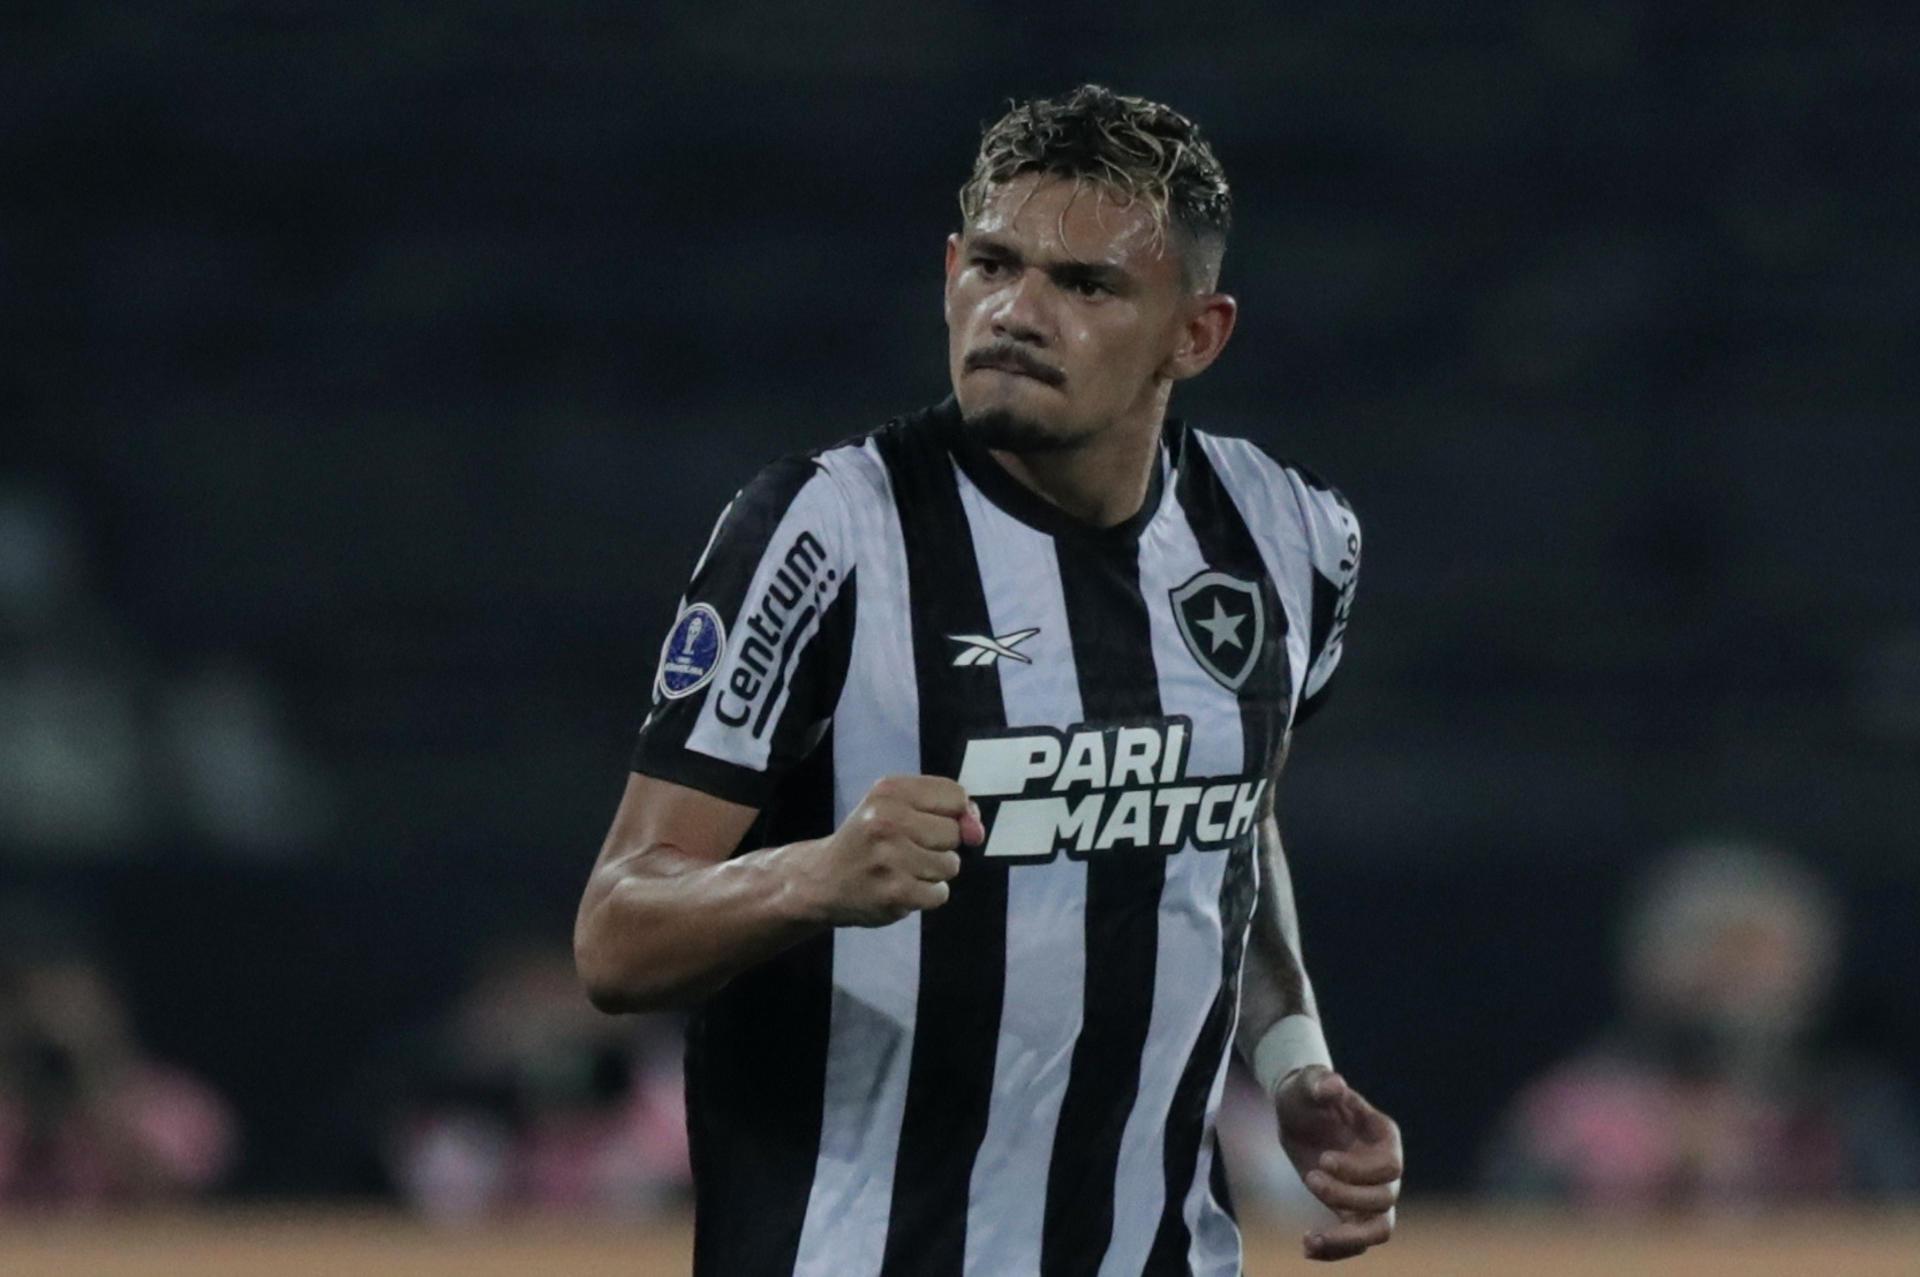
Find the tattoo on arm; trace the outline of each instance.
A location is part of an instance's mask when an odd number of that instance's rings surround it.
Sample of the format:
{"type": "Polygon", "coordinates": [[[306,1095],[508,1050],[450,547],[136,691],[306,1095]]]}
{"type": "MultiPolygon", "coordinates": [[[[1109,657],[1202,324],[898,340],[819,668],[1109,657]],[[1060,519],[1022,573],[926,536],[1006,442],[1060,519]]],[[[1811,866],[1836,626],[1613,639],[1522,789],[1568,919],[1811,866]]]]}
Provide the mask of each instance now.
{"type": "Polygon", "coordinates": [[[1258,955],[1280,999],[1279,1015],[1314,1013],[1313,1001],[1299,953],[1299,930],[1289,872],[1275,821],[1270,817],[1260,824],[1259,852],[1262,864],[1260,889],[1249,938],[1252,955],[1258,955]]]}
{"type": "Polygon", "coordinates": [[[1249,933],[1241,996],[1241,1011],[1237,1041],[1242,1054],[1250,1060],[1253,1047],[1276,1022],[1289,1015],[1318,1015],[1315,998],[1300,955],[1300,936],[1290,875],[1271,802],[1290,743],[1290,736],[1282,740],[1257,828],[1256,852],[1259,862],[1259,886],[1249,933]]]}

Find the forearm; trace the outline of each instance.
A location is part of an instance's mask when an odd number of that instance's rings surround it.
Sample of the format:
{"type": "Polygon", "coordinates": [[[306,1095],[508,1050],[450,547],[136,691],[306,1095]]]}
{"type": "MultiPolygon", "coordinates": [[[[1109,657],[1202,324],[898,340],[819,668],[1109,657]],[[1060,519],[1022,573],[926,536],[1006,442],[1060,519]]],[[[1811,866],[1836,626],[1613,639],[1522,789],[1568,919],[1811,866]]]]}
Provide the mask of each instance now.
{"type": "Polygon", "coordinates": [[[592,1002],[605,1011],[637,1011],[690,1004],[716,991],[741,972],[819,932],[826,924],[807,896],[792,860],[804,844],[761,850],[713,864],[666,847],[651,847],[597,867],[582,902],[575,929],[576,961],[592,1002]]]}
{"type": "Polygon", "coordinates": [[[1252,1063],[1256,1045],[1285,1017],[1299,1015],[1318,1019],[1318,1009],[1301,954],[1299,926],[1287,862],[1274,819],[1269,815],[1260,825],[1257,853],[1262,858],[1260,887],[1249,932],[1236,1043],[1243,1057],[1252,1063]]]}

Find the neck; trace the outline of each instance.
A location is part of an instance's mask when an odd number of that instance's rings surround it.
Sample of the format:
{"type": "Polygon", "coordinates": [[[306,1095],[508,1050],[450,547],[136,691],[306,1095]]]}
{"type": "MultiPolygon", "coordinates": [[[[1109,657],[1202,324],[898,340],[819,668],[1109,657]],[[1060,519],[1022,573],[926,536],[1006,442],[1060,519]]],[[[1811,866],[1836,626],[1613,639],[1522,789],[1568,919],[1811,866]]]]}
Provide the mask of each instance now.
{"type": "Polygon", "coordinates": [[[1115,422],[1081,444],[1063,450],[1022,454],[991,449],[991,456],[1024,486],[1077,520],[1102,529],[1125,522],[1141,509],[1151,488],[1166,403],[1160,396],[1154,412],[1115,422]]]}

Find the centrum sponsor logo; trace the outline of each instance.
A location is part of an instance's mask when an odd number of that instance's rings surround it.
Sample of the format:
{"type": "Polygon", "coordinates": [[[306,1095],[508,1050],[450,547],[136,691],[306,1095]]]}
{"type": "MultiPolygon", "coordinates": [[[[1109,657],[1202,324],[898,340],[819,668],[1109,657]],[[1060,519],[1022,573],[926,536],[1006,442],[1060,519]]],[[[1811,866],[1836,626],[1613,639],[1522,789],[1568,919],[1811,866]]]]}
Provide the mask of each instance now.
{"type": "Polygon", "coordinates": [[[1125,848],[1175,854],[1187,847],[1216,851],[1247,835],[1256,821],[1267,780],[1238,777],[1190,777],[1185,773],[1192,723],[1182,715],[1131,724],[1076,726],[1068,730],[1022,729],[968,740],[958,780],[980,804],[988,830],[983,855],[1014,861],[1047,861],[1064,851],[1076,858],[1125,848]]]}
{"type": "Polygon", "coordinates": [[[795,650],[819,610],[818,595],[826,583],[837,580],[838,573],[830,568],[820,572],[826,560],[826,548],[811,531],[802,531],[792,542],[755,605],[735,634],[740,647],[729,677],[716,696],[715,714],[722,722],[738,728],[753,719],[752,736],[762,735],[787,679],[795,650]],[[729,693],[739,704],[737,711],[728,704],[729,693]]]}

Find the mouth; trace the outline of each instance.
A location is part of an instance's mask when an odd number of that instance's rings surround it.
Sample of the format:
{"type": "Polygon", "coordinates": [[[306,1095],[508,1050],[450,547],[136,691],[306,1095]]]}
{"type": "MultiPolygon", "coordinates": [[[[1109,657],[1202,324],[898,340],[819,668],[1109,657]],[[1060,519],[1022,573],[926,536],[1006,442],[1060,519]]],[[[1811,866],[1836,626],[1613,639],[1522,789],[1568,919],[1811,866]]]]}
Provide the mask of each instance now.
{"type": "Polygon", "coordinates": [[[964,371],[995,371],[1031,379],[1056,388],[1064,384],[1065,376],[1059,370],[1046,365],[1018,350],[1003,347],[977,350],[968,354],[963,361],[964,371]]]}

